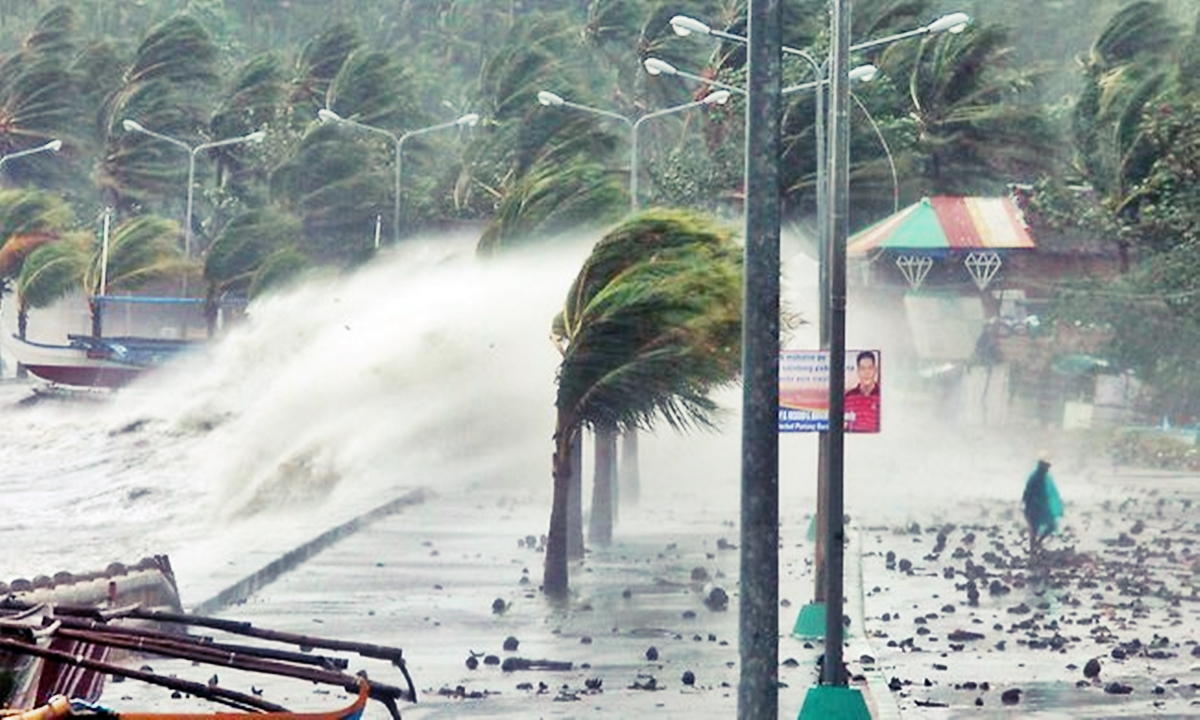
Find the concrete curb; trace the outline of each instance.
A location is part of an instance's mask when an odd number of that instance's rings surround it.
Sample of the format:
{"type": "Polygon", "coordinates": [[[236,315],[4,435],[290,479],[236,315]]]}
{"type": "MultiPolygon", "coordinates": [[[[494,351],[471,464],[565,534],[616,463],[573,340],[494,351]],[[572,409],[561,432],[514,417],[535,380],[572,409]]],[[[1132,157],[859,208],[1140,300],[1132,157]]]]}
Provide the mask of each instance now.
{"type": "Polygon", "coordinates": [[[190,612],[200,615],[210,615],[235,604],[242,602],[258,591],[320,552],[375,522],[411,506],[423,503],[435,497],[435,493],[427,489],[419,488],[373,509],[327,531],[280,556],[261,568],[193,607],[190,612]]]}
{"type": "MultiPolygon", "coordinates": [[[[851,535],[850,551],[855,560],[854,573],[848,578],[850,582],[846,583],[845,593],[848,601],[852,601],[851,620],[854,631],[848,640],[848,659],[855,660],[866,654],[876,659],[876,652],[871,643],[865,621],[865,607],[862,554],[862,531],[856,528],[851,535]]],[[[901,716],[900,708],[882,672],[873,667],[864,669],[862,674],[866,677],[867,681],[864,691],[873,720],[900,720],[901,716]]]]}

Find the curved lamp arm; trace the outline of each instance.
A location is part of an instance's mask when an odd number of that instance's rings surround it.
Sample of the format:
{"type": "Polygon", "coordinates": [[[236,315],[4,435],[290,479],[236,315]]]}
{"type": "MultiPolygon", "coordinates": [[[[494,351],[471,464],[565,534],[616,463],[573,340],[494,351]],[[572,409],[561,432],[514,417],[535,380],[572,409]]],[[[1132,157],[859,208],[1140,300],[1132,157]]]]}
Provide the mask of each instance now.
{"type": "Polygon", "coordinates": [[[566,107],[606,117],[620,121],[632,127],[633,121],[629,118],[621,114],[601,109],[568,101],[556,94],[548,91],[539,91],[537,94],[538,101],[541,105],[549,107],[566,107]]]}
{"type": "Polygon", "coordinates": [[[13,153],[0,157],[0,168],[5,163],[14,159],[44,152],[57,152],[61,149],[63,142],[57,138],[42,145],[13,153]]]}

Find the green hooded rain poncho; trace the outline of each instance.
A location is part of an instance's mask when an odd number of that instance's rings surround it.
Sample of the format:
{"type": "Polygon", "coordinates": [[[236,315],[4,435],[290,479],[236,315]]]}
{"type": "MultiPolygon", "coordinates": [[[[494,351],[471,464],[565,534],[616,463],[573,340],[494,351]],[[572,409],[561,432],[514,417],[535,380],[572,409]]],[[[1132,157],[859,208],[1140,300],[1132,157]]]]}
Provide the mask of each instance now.
{"type": "Polygon", "coordinates": [[[1063,514],[1063,505],[1053,480],[1048,471],[1051,463],[1039,459],[1037,467],[1027,480],[1023,495],[1023,506],[1025,518],[1037,537],[1043,537],[1057,531],[1057,521],[1063,514]]]}

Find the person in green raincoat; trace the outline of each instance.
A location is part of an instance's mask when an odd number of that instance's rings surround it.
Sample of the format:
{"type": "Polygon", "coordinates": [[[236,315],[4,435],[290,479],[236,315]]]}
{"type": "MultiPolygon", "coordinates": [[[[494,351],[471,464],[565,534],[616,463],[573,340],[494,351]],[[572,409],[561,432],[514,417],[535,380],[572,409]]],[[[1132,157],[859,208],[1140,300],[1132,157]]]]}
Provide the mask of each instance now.
{"type": "Polygon", "coordinates": [[[1030,558],[1035,558],[1039,555],[1045,538],[1056,531],[1058,518],[1063,515],[1063,505],[1053,480],[1049,473],[1050,462],[1043,457],[1039,459],[1036,468],[1027,479],[1022,499],[1024,514],[1029,526],[1030,540],[1030,558]]]}

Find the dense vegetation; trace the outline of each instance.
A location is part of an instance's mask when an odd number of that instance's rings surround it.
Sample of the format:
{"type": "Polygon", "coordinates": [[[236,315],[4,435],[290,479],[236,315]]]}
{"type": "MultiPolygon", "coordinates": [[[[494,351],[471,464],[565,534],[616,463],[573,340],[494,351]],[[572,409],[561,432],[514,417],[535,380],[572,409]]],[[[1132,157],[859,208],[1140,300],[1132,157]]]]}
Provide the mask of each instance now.
{"type": "MultiPolygon", "coordinates": [[[[646,73],[641,62],[653,56],[694,74],[737,85],[743,82],[745,53],[739,44],[674,34],[668,20],[679,13],[743,34],[745,3],[734,0],[439,0],[76,0],[70,3],[0,0],[0,153],[11,154],[60,138],[63,150],[14,158],[0,166],[8,190],[0,194],[0,275],[16,281],[24,305],[40,305],[76,286],[95,293],[99,217],[111,207],[121,245],[117,283],[128,289],[168,273],[190,272],[210,297],[251,294],[315,265],[352,266],[372,257],[377,231],[384,242],[467,220],[485,225],[479,247],[490,252],[583,227],[607,227],[628,212],[629,126],[646,113],[686,103],[709,92],[701,83],[646,73]],[[405,146],[401,227],[392,227],[395,137],[475,112],[481,123],[418,136],[405,146]],[[240,143],[197,151],[190,259],[180,255],[189,148],[266,130],[262,144],[240,143]],[[537,103],[540,90],[624,118],[537,103]],[[381,132],[316,119],[322,108],[381,132]],[[175,142],[126,128],[128,119],[175,142]]],[[[965,32],[904,41],[854,59],[879,65],[879,78],[855,88],[852,157],[853,224],[861,226],[926,193],[1001,193],[1009,183],[1036,184],[1035,208],[1044,222],[1079,229],[1124,255],[1129,271],[1120,285],[1064,295],[1062,317],[1112,327],[1117,359],[1172,390],[1170,402],[1195,410],[1196,341],[1200,339],[1195,293],[1200,133],[1200,51],[1194,5],[1184,0],[1015,0],[1005,3],[939,0],[858,0],[853,36],[870,38],[919,27],[950,10],[967,10],[977,19],[965,32]]],[[[736,213],[741,198],[744,106],[736,94],[729,102],[657,117],[639,130],[641,203],[736,213]]],[[[782,124],[784,198],[789,218],[811,218],[815,169],[813,96],[788,95],[782,124]]],[[[827,41],[826,0],[785,2],[784,42],[821,58],[827,41]]],[[[788,84],[811,78],[809,64],[789,57],[784,70],[788,84]]]]}

